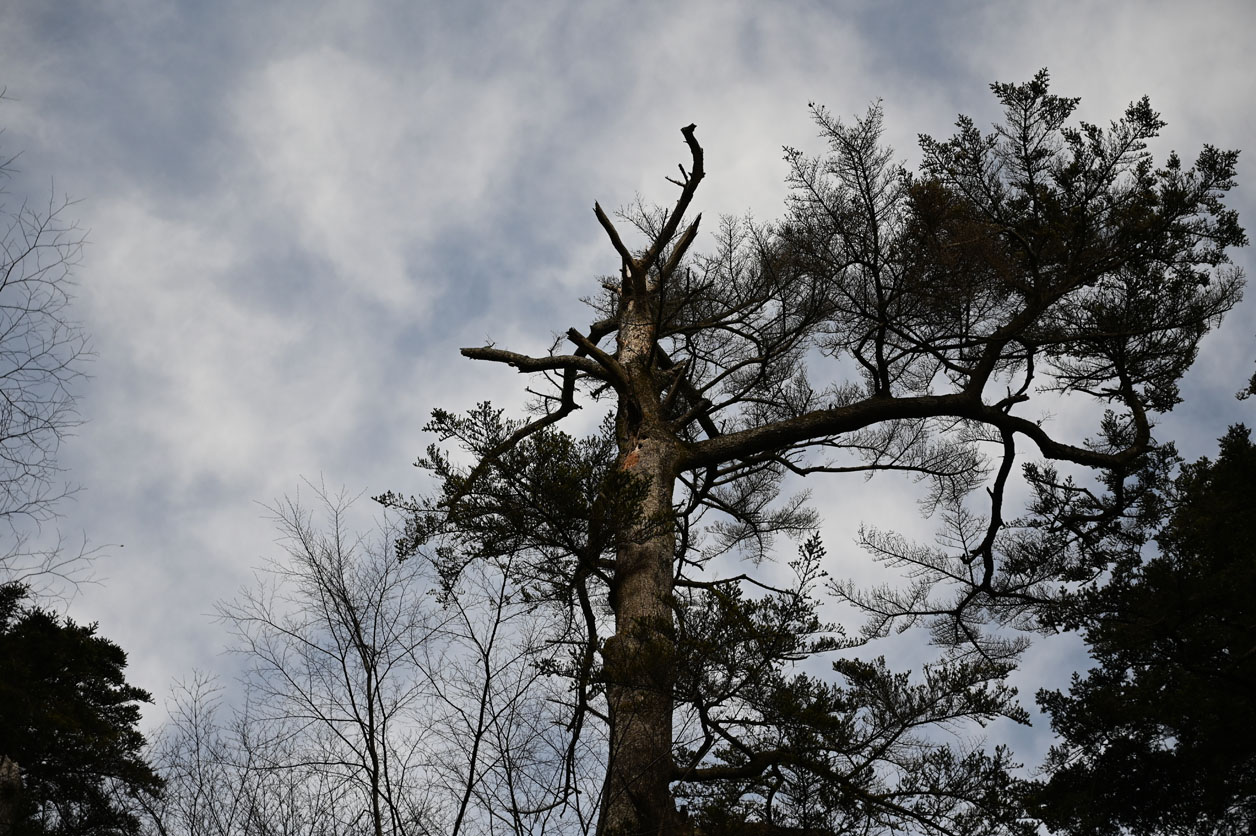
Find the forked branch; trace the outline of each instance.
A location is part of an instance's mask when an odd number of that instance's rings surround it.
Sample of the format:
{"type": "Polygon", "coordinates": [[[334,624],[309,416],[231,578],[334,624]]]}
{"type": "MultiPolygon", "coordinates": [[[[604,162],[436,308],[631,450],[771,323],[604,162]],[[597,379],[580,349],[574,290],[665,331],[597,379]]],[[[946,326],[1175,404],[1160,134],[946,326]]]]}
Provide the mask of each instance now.
{"type": "MultiPolygon", "coordinates": [[[[613,223],[597,202],[594,207],[595,215],[621,259],[624,285],[623,290],[641,296],[646,292],[646,279],[666,246],[671,242],[691,202],[699,184],[705,175],[703,164],[703,152],[694,135],[696,124],[691,124],[681,130],[691,153],[692,164],[689,173],[681,167],[683,182],[666,178],[682,187],[681,194],[649,248],[639,259],[635,258],[624,243],[613,223]]],[[[660,273],[665,278],[675,270],[684,254],[696,236],[701,216],[699,215],[684,232],[660,273]]]]}

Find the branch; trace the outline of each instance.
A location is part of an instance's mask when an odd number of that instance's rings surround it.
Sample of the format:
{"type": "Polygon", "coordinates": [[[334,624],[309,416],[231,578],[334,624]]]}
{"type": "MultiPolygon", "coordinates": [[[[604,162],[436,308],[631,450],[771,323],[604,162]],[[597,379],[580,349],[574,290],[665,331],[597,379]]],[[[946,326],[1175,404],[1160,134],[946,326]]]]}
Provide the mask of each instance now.
{"type": "MultiPolygon", "coordinates": [[[[592,323],[587,337],[572,329],[567,334],[577,345],[576,355],[553,355],[542,359],[488,346],[477,348],[463,348],[460,353],[468,358],[504,363],[524,373],[562,370],[563,376],[559,407],[554,411],[526,424],[483,456],[465,480],[460,491],[447,501],[446,506],[451,509],[463,498],[482,474],[505,453],[527,437],[561,420],[580,407],[575,401],[576,372],[582,372],[594,378],[614,385],[617,381],[608,377],[607,368],[595,360],[584,355],[591,352],[606,358],[606,354],[596,347],[597,341],[616,330],[617,324],[612,318],[592,323]]],[[[618,365],[612,358],[608,358],[616,369],[618,365]]],[[[619,369],[620,379],[624,376],[619,369]]]]}
{"type": "Polygon", "coordinates": [[[601,378],[622,391],[627,389],[630,385],[627,373],[619,362],[612,356],[597,347],[595,343],[576,329],[572,327],[567,333],[567,337],[580,349],[591,357],[607,374],[601,378]]]}
{"type": "Polygon", "coordinates": [[[696,236],[701,219],[700,213],[687,228],[673,250],[668,261],[660,272],[663,279],[667,278],[673,273],[696,236]]]}
{"type": "Polygon", "coordinates": [[[603,381],[609,382],[606,372],[602,366],[590,358],[578,355],[553,355],[541,358],[534,357],[488,346],[482,347],[467,347],[460,350],[462,355],[471,359],[502,363],[515,368],[522,373],[562,370],[579,371],[603,381]]]}
{"type": "Polygon", "coordinates": [[[984,574],[980,587],[989,593],[994,571],[993,547],[997,536],[1003,524],[1002,507],[1005,488],[1015,457],[1015,440],[1013,431],[1004,428],[1001,433],[1004,450],[1003,458],[993,486],[989,491],[991,502],[991,511],[987,531],[982,541],[974,551],[964,559],[967,564],[977,555],[983,556],[984,574]]]}
{"type": "MultiPolygon", "coordinates": [[[[756,752],[742,765],[711,766],[693,770],[677,775],[677,780],[704,782],[755,778],[771,767],[783,765],[800,765],[814,769],[816,765],[809,762],[790,749],[778,749],[764,752],[756,752]]],[[[877,795],[857,785],[847,776],[842,775],[831,769],[815,770],[815,774],[836,784],[845,792],[867,804],[893,812],[924,825],[930,829],[948,836],[954,836],[954,832],[932,819],[885,797],[877,795]]],[[[783,833],[802,832],[783,828],[760,830],[764,833],[783,833]]]]}
{"type": "Polygon", "coordinates": [[[720,437],[721,432],[710,417],[712,403],[696,389],[685,374],[681,365],[676,363],[661,346],[655,343],[654,350],[660,368],[666,371],[680,368],[675,384],[692,404],[690,410],[679,419],[673,420],[673,425],[677,430],[681,429],[691,421],[696,419],[708,438],[720,437]]]}
{"type": "Polygon", "coordinates": [[[602,380],[606,379],[600,366],[590,359],[577,356],[563,356],[547,358],[534,358],[490,347],[461,349],[462,354],[473,359],[484,359],[507,363],[522,371],[541,371],[561,368],[564,372],[559,408],[538,418],[521,427],[485,454],[470,472],[457,493],[444,503],[447,509],[452,510],[466,495],[478,479],[505,453],[512,449],[525,438],[561,420],[580,407],[574,400],[577,369],[602,380]]]}
{"type": "Polygon", "coordinates": [[[610,243],[623,261],[625,269],[631,269],[637,265],[620,236],[618,231],[602,209],[602,205],[594,200],[593,207],[593,213],[598,216],[598,221],[610,239],[610,243]]]}
{"type": "Polygon", "coordinates": [[[691,124],[682,129],[682,134],[691,152],[692,168],[683,186],[681,194],[668,216],[662,228],[650,248],[636,264],[643,276],[648,274],[660,254],[662,249],[674,236],[681,220],[688,208],[699,184],[705,175],[703,164],[703,152],[694,135],[696,124],[691,124]]]}
{"type": "Polygon", "coordinates": [[[679,469],[690,470],[789,448],[802,447],[886,421],[915,418],[954,417],[983,423],[1003,431],[1022,434],[1034,442],[1046,458],[1103,468],[1122,467],[1144,452],[1150,441],[1149,426],[1143,421],[1137,421],[1136,437],[1126,449],[1111,454],[1055,441],[1035,422],[1006,413],[996,406],[987,405],[968,392],[946,395],[930,395],[900,398],[876,396],[834,409],[818,410],[777,422],[691,443],[678,462],[679,469]]]}

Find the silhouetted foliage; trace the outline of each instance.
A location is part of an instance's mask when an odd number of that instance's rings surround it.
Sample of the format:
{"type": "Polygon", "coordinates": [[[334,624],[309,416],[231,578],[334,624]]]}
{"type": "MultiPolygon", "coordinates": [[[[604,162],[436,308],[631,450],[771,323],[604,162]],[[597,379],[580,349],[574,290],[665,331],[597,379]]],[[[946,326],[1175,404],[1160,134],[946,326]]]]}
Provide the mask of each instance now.
{"type": "Polygon", "coordinates": [[[28,593],[21,585],[11,584],[0,587],[0,753],[19,766],[22,782],[13,834],[97,835],[137,833],[139,824],[127,795],[159,793],[162,783],[144,759],[145,739],[139,730],[140,712],[137,702],[152,702],[149,693],[125,682],[126,653],[113,642],[98,635],[96,625],[80,625],[39,608],[21,606],[28,593]]]}
{"type": "Polygon", "coordinates": [[[1187,465],[1165,492],[1169,518],[1155,537],[1160,553],[1143,563],[1120,566],[1108,584],[1082,597],[1087,641],[1098,667],[1074,678],[1067,694],[1043,690],[1038,697],[1061,739],[1048,758],[1049,780],[1037,790],[1034,801],[1047,824],[1067,834],[1248,834],[1256,824],[1256,591],[1256,447],[1241,424],[1220,440],[1219,458],[1187,465]]]}

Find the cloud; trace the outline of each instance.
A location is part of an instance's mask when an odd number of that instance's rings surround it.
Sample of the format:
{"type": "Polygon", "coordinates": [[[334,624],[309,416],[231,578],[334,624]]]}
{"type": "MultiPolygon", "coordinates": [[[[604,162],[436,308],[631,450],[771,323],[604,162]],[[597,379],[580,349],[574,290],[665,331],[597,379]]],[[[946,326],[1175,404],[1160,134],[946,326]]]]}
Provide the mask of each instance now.
{"type": "Polygon", "coordinates": [[[324,46],[267,64],[247,79],[234,119],[254,197],[291,228],[303,250],[328,262],[327,279],[351,286],[356,293],[420,317],[428,311],[446,277],[427,269],[417,273],[409,258],[476,207],[498,170],[502,148],[477,134],[476,111],[492,111],[508,121],[509,103],[491,92],[480,91],[474,99],[458,104],[466,89],[434,79],[417,90],[364,59],[324,46]],[[463,109],[462,130],[451,130],[450,116],[463,109]]]}
{"type": "MultiPolygon", "coordinates": [[[[77,210],[93,241],[81,270],[81,308],[100,354],[81,405],[89,421],[62,461],[88,490],[67,510],[66,529],[127,546],[101,565],[108,584],[87,591],[74,605],[128,649],[140,680],[155,690],[192,666],[212,666],[224,636],[202,617],[276,547],[261,502],[293,490],[303,475],[370,491],[421,489],[410,463],[429,440],[419,431],[433,405],[459,410],[487,398],[516,411],[527,397],[519,375],[458,358],[457,347],[494,340],[503,347],[543,352],[553,336],[590,319],[579,300],[618,265],[590,208],[672,200],[676,190],[663,179],[688,160],[678,129],[696,121],[710,174],[697,199],[709,232],[720,213],[776,217],[786,193],[781,145],[819,150],[805,104],[813,100],[848,118],[883,98],[888,140],[910,164],[919,131],[945,137],[960,110],[986,123],[997,116],[987,82],[1023,80],[1047,65],[1061,94],[1082,96],[1085,115],[1103,123],[1146,91],[1171,125],[1157,154],[1177,146],[1189,159],[1203,142],[1242,147],[1254,133],[1248,35],[1254,15],[1247,3],[1147,4],[795,4],[767,13],[751,2],[576,4],[420,3],[47,3],[19,0],[0,17],[0,41],[12,102],[0,106],[6,148],[27,148],[19,188],[38,197],[55,174],[57,189],[85,199],[77,210]]],[[[1250,375],[1256,314],[1249,303],[1208,343],[1164,434],[1191,439],[1192,456],[1211,452],[1224,424],[1245,414],[1230,396],[1250,375]]],[[[816,482],[834,574],[865,574],[868,558],[850,543],[860,522],[903,519],[903,482],[849,478],[816,482]]],[[[1049,680],[1076,660],[1048,653],[1031,666],[1049,680]]],[[[903,522],[927,542],[933,522],[903,522]]],[[[1240,191],[1234,204],[1249,216],[1254,203],[1240,191]]],[[[1254,171],[1244,155],[1240,182],[1250,186],[1254,171]]]]}

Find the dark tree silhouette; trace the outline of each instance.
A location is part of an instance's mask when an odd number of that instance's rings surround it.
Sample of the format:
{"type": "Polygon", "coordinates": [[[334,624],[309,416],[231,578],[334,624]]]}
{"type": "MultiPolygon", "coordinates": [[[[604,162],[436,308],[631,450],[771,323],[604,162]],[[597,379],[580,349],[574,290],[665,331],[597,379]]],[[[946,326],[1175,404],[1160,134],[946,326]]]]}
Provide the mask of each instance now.
{"type": "MultiPolygon", "coordinates": [[[[1007,120],[986,135],[965,117],[950,141],[922,138],[923,169],[909,175],[882,144],[879,107],[851,125],[814,110],[829,151],[816,159],[790,150],[790,210],[779,224],[722,221],[711,255],[692,255],[701,217],[685,220],[706,169],[693,124],[682,130],[691,161],[674,181],[681,195],[670,209],[627,214],[645,241],[635,250],[600,205],[593,209],[619,260],[619,276],[604,281],[593,324],[538,356],[489,345],[461,353],[526,373],[538,398],[531,418],[513,422],[486,405],[461,416],[437,410],[428,429],[471,456],[433,446],[421,461],[441,482],[431,499],[380,498],[412,515],[403,557],[422,551],[451,578],[472,561],[511,562],[520,594],[556,607],[555,670],[573,678],[569,731],[574,742],[595,723],[607,730],[599,834],[902,832],[977,833],[1020,830],[1005,754],[952,749],[928,730],[941,725],[1022,714],[1001,682],[1023,642],[988,625],[1035,626],[1063,578],[1083,570],[1051,558],[1046,543],[1104,522],[1062,518],[1004,537],[1004,500],[1020,452],[1098,472],[1121,485],[1152,449],[1152,414],[1172,407],[1199,340],[1238,299],[1242,279],[1225,254],[1245,237],[1221,198],[1232,185],[1237,154],[1206,147],[1189,169],[1175,155],[1156,169],[1145,146],[1164,124],[1144,98],[1108,128],[1068,122],[1078,101],[1051,95],[1045,71],[1027,84],[994,84],[1007,120]],[[857,644],[816,616],[824,550],[815,539],[804,543],[791,583],[773,584],[763,570],[721,572],[731,550],[758,560],[771,554],[773,534],[807,534],[816,522],[799,501],[776,501],[785,474],[906,472],[927,480],[946,528],[937,547],[917,547],[892,534],[869,532],[865,545],[913,577],[907,589],[837,590],[874,616],[860,641],[924,619],[944,655],[915,679],[843,653],[830,683],[792,667],[809,656],[857,644]],[[1062,399],[1098,406],[1091,437],[1066,438],[1039,416],[1062,399]],[[589,402],[609,402],[614,414],[604,433],[580,442],[558,431],[558,422],[589,402]]],[[[1026,471],[1035,484],[1055,484],[1053,469],[1026,471]]]]}
{"type": "Polygon", "coordinates": [[[137,728],[140,718],[139,702],[152,702],[148,693],[124,681],[126,655],[116,644],[96,634],[96,625],[82,626],[41,609],[20,606],[27,594],[22,585],[0,585],[0,716],[0,752],[21,771],[21,784],[19,797],[6,799],[13,813],[13,834],[122,834],[138,832],[139,822],[125,796],[159,793],[162,783],[144,760],[145,739],[137,728]]]}
{"type": "Polygon", "coordinates": [[[1048,759],[1049,778],[1033,797],[1040,815],[1053,829],[1070,834],[1247,834],[1256,826],[1256,623],[1256,504],[1256,450],[1245,427],[1235,426],[1221,439],[1218,460],[1203,459],[1183,469],[1163,500],[1172,513],[1156,537],[1160,553],[1144,563],[1122,565],[1108,584],[1082,597],[1087,643],[1098,666],[1083,676],[1075,674],[1067,695],[1057,691],[1040,691],[1039,698],[1061,740],[1048,759]]]}

